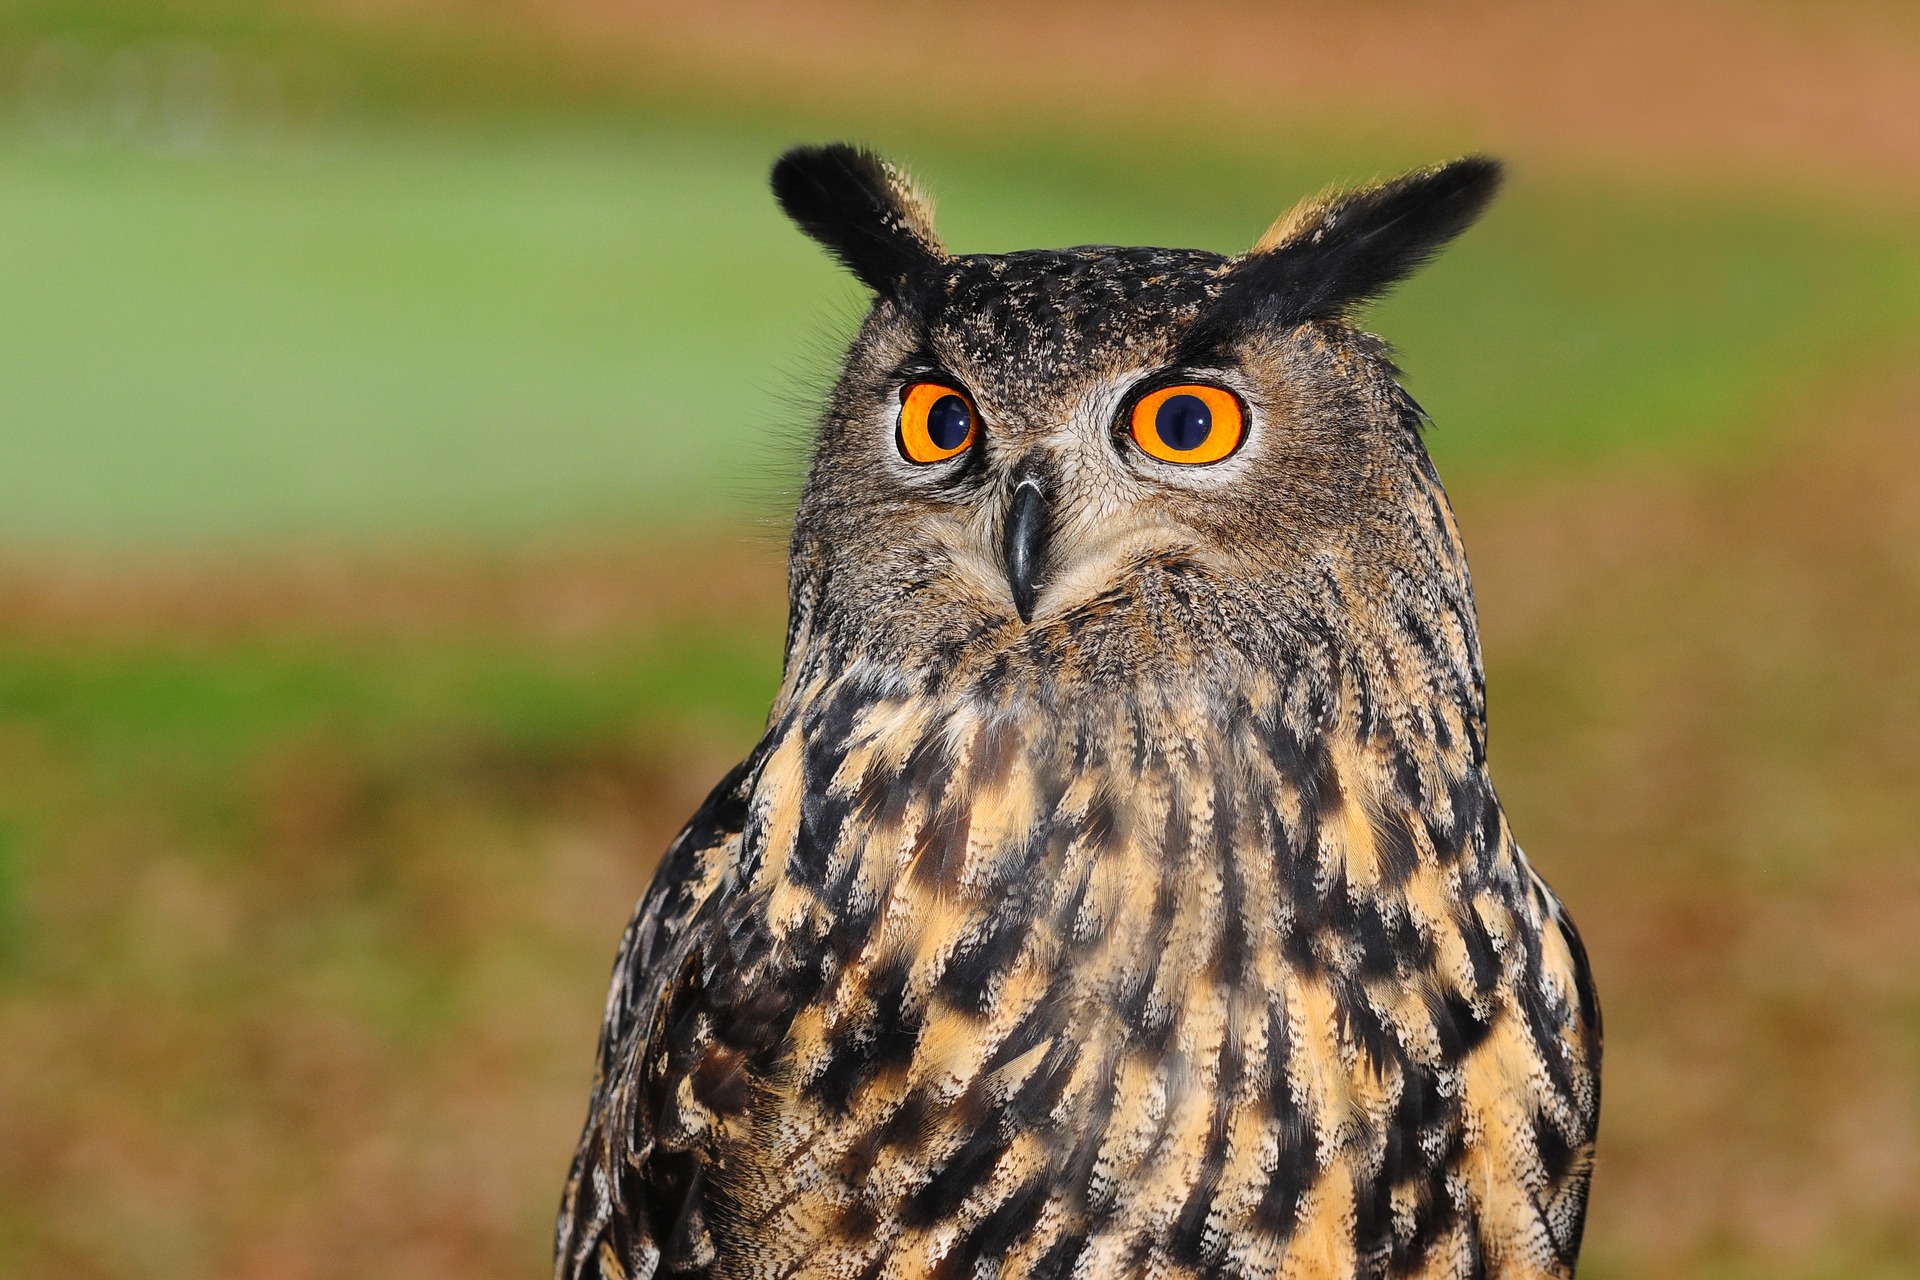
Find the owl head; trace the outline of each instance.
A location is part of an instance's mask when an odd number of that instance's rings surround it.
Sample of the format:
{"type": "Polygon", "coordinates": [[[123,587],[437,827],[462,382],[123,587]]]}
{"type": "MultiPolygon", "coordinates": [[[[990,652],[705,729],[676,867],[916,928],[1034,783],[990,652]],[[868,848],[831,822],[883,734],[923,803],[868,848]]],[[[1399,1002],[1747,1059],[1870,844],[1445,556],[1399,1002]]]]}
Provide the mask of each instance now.
{"type": "Polygon", "coordinates": [[[1479,216],[1501,178],[1496,162],[1472,157],[1361,189],[1323,193],[1284,213],[1246,254],[1104,246],[955,256],[941,246],[928,202],[897,169],[867,151],[832,145],[793,149],[773,167],[772,188],[786,212],[873,292],[872,306],[852,341],[825,409],[796,519],[792,560],[795,635],[906,664],[940,664],[969,645],[1006,648],[1043,633],[1097,648],[1104,629],[1138,656],[1202,644],[1244,650],[1332,634],[1363,638],[1372,622],[1408,606],[1463,615],[1428,620],[1473,648],[1464,558],[1420,435],[1421,411],[1399,386],[1387,346],[1353,326],[1354,310],[1405,277],[1479,216]]]}

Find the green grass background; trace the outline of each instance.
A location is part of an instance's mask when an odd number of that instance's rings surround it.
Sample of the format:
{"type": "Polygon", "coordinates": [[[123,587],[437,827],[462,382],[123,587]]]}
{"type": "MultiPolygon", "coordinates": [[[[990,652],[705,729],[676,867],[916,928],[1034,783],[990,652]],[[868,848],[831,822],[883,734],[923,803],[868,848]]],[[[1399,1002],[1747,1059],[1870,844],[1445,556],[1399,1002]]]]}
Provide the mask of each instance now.
{"type": "MultiPolygon", "coordinates": [[[[17,130],[0,151],[0,535],[24,543],[126,544],[401,535],[510,536],[677,521],[700,512],[777,509],[798,468],[811,406],[861,297],[775,210],[763,183],[768,160],[794,133],[754,123],[705,128],[668,122],[426,131],[389,126],[259,148],[229,146],[179,153],[101,141],[63,146],[17,130]]],[[[1522,173],[1486,223],[1370,317],[1401,350],[1410,385],[1440,426],[1433,441],[1448,477],[1470,481],[1550,467],[1687,456],[1737,446],[1777,405],[1874,363],[1920,326],[1920,233],[1856,210],[1822,211],[1748,191],[1645,191],[1522,173]]],[[[961,139],[907,135],[893,147],[931,178],[956,251],[1115,241],[1242,249],[1283,206],[1326,181],[1360,178],[1401,158],[1330,136],[1232,148],[1094,138],[961,139]]]]}

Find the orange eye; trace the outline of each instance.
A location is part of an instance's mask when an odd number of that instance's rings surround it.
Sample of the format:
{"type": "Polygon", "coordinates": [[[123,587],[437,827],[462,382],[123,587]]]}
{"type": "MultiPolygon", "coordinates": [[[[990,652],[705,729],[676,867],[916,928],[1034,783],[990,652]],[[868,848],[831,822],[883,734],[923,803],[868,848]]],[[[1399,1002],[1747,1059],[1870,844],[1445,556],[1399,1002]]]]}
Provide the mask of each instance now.
{"type": "Polygon", "coordinates": [[[898,445],[904,457],[917,464],[929,464],[948,460],[962,453],[977,436],[977,413],[970,399],[950,386],[929,382],[909,384],[904,391],[898,429],[898,445]]]}
{"type": "Polygon", "coordinates": [[[1244,438],[1244,415],[1237,397],[1223,388],[1199,384],[1183,384],[1159,389],[1139,399],[1132,409],[1130,427],[1132,438],[1146,454],[1161,461],[1193,465],[1216,462],[1230,455],[1244,438]]]}

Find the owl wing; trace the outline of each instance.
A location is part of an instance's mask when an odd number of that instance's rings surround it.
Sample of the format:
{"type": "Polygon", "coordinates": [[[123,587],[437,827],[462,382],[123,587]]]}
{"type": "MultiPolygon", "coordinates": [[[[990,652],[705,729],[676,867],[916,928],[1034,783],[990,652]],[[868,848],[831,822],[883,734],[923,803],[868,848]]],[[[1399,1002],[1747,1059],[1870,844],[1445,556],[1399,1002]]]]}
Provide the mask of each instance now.
{"type": "Polygon", "coordinates": [[[707,1167],[714,1131],[744,1111],[749,1093],[746,1070],[752,1052],[777,1040],[776,1023],[790,1002],[771,985],[757,983],[769,951],[758,905],[731,886],[748,812],[748,797],[764,748],[743,761],[719,784],[671,846],[623,936],[608,995],[588,1117],[571,1167],[556,1226],[555,1280],[640,1280],[662,1269],[675,1275],[703,1275],[715,1259],[707,1226],[707,1167]]]}
{"type": "Polygon", "coordinates": [[[1544,909],[1543,966],[1571,988],[1565,993],[1571,1017],[1566,1034],[1580,1069],[1577,1076],[1561,1076],[1561,1086],[1571,1101],[1576,1116],[1575,1133],[1560,1143],[1548,1142],[1543,1149],[1549,1181],[1541,1197],[1543,1209],[1570,1274],[1577,1260],[1583,1235],[1599,1114],[1604,1034],[1600,1002],[1585,944],[1569,912],[1542,878],[1529,869],[1534,894],[1544,909]]]}

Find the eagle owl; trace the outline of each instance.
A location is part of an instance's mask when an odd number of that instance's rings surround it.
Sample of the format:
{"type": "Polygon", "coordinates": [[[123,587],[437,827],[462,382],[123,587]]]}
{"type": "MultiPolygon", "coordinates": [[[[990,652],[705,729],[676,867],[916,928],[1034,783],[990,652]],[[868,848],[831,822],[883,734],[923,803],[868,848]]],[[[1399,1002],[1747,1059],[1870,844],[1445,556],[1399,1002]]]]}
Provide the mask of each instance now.
{"type": "Polygon", "coordinates": [[[1462,541],[1386,346],[1349,318],[1469,225],[1496,189],[1499,166],[1476,157],[1300,204],[1245,254],[1105,246],[964,256],[943,249],[923,196],[876,155],[838,144],[788,152],[771,174],[781,206],[874,293],[825,407],[792,535],[785,672],[763,737],[674,840],[620,944],[587,1120],[558,1216],[558,1277],[1510,1277],[1571,1275],[1582,1231],[1599,1105],[1600,1014],[1575,926],[1516,846],[1486,772],[1484,680],[1462,541]]]}

